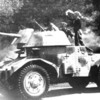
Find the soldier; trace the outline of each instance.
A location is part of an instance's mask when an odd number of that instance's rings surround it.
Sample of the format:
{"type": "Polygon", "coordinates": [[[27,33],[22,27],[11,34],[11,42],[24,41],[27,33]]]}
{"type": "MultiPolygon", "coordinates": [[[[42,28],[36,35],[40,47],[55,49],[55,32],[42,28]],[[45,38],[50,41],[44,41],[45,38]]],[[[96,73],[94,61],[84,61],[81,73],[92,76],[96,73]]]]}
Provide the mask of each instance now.
{"type": "Polygon", "coordinates": [[[82,40],[81,33],[80,28],[81,30],[81,20],[82,16],[81,15],[78,11],[74,12],[72,10],[68,10],[65,12],[67,17],[70,21],[69,25],[74,28],[73,29],[73,30],[75,34],[75,44],[77,47],[80,43],[80,45],[84,45],[83,41],[82,40]]]}

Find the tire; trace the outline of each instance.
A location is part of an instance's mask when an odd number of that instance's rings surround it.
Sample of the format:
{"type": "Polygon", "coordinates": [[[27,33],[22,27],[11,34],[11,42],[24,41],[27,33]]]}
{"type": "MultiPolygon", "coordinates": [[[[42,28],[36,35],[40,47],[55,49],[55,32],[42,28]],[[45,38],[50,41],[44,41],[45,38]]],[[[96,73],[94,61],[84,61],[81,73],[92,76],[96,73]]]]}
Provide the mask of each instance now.
{"type": "Polygon", "coordinates": [[[96,64],[95,66],[92,66],[90,72],[90,76],[91,82],[95,82],[99,88],[100,86],[100,73],[99,68],[96,64]]]}
{"type": "Polygon", "coordinates": [[[90,82],[86,79],[82,78],[72,78],[69,80],[69,84],[74,88],[80,89],[84,89],[88,84],[90,82]]]}
{"type": "Polygon", "coordinates": [[[46,70],[40,66],[36,65],[30,65],[28,66],[27,66],[21,70],[18,80],[18,89],[19,93],[22,97],[23,98],[28,100],[31,99],[37,99],[43,96],[47,93],[49,87],[50,79],[48,74],[46,70]]]}
{"type": "Polygon", "coordinates": [[[97,81],[96,79],[96,83],[98,87],[99,89],[100,87],[100,70],[99,68],[97,79],[96,77],[97,81]]]}

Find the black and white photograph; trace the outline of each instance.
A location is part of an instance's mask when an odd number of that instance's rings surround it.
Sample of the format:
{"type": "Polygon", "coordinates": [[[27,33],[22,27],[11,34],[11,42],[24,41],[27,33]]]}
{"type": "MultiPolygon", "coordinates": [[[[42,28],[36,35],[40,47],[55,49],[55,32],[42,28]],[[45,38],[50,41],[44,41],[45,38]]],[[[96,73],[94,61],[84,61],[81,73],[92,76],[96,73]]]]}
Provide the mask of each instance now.
{"type": "Polygon", "coordinates": [[[0,100],[96,100],[100,100],[100,0],[0,0],[0,100]]]}

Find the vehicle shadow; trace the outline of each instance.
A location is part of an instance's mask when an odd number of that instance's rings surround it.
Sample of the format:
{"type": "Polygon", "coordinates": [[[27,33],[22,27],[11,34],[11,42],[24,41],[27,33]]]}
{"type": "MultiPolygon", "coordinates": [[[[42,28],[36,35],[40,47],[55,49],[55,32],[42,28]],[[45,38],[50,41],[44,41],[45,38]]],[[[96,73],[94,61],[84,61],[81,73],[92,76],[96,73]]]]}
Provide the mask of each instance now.
{"type": "Polygon", "coordinates": [[[95,87],[93,88],[78,89],[72,89],[74,88],[65,89],[53,90],[49,92],[48,93],[46,96],[47,97],[53,97],[67,95],[71,94],[75,94],[88,93],[100,93],[100,88],[95,87]]]}
{"type": "MultiPolygon", "coordinates": [[[[45,98],[55,97],[60,96],[68,95],[72,94],[70,95],[75,94],[88,93],[100,93],[100,89],[96,87],[92,88],[80,89],[67,88],[65,89],[52,90],[48,92],[46,96],[40,99],[37,100],[43,100],[45,98]]],[[[9,92],[10,93],[6,93],[6,91],[4,94],[5,96],[6,97],[1,99],[0,97],[0,100],[24,100],[22,98],[17,96],[16,93],[13,94],[9,92]]],[[[3,91],[2,90],[2,92],[3,92],[3,91]]],[[[13,92],[14,92],[14,91],[13,90],[13,92]]]]}

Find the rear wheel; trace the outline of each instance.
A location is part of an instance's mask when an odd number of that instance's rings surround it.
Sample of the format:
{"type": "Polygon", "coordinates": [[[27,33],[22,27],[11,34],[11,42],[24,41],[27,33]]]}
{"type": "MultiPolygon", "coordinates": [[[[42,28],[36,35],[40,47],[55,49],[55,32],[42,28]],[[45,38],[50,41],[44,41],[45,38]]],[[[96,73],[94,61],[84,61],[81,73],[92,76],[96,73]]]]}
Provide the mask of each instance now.
{"type": "Polygon", "coordinates": [[[34,99],[35,97],[35,99],[40,97],[47,93],[49,86],[50,81],[49,76],[46,70],[43,68],[37,65],[31,65],[26,67],[20,72],[20,73],[18,81],[18,88],[19,92],[24,98],[28,99],[31,98],[29,99],[34,99]]]}
{"type": "Polygon", "coordinates": [[[100,86],[100,71],[98,66],[96,64],[95,66],[91,66],[90,75],[91,82],[95,82],[99,88],[100,86]]]}
{"type": "Polygon", "coordinates": [[[100,87],[100,69],[99,69],[97,78],[96,79],[96,83],[99,89],[100,87]]]}
{"type": "Polygon", "coordinates": [[[80,88],[78,89],[83,88],[84,88],[88,85],[89,81],[87,79],[83,78],[72,78],[69,80],[69,84],[74,88],[80,88]]]}

